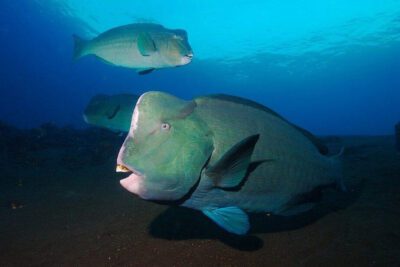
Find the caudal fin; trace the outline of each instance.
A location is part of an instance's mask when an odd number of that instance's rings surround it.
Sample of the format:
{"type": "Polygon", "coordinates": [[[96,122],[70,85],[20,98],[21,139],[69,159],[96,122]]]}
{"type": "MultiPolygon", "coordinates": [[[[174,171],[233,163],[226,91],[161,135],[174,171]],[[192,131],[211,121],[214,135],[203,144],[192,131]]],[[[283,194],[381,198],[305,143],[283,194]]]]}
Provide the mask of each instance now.
{"type": "Polygon", "coordinates": [[[83,54],[87,41],[83,39],[76,35],[73,35],[74,46],[73,55],[73,59],[75,60],[79,58],[85,54],[83,54]]]}
{"type": "Polygon", "coordinates": [[[342,158],[343,155],[345,150],[344,147],[342,147],[339,153],[335,155],[334,155],[330,158],[333,163],[335,169],[336,175],[335,174],[336,180],[336,184],[339,189],[344,192],[348,191],[344,183],[343,178],[342,158]]]}

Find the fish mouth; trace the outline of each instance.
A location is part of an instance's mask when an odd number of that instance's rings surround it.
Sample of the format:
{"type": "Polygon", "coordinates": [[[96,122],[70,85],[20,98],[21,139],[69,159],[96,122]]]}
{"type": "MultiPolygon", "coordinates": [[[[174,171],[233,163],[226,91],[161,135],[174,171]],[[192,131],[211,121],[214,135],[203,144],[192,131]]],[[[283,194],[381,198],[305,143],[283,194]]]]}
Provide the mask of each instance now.
{"type": "Polygon", "coordinates": [[[129,168],[122,164],[117,164],[116,167],[116,172],[126,172],[124,173],[128,172],[131,172],[129,168]]]}
{"type": "Polygon", "coordinates": [[[181,64],[183,65],[187,64],[191,62],[193,57],[193,54],[187,54],[189,55],[184,55],[181,60],[181,64]]]}
{"type": "Polygon", "coordinates": [[[143,195],[143,185],[144,175],[138,171],[132,168],[127,166],[120,163],[118,163],[116,167],[116,172],[130,173],[131,174],[127,177],[120,180],[120,182],[121,186],[125,188],[126,190],[139,196],[143,195]]]}
{"type": "Polygon", "coordinates": [[[194,53],[190,53],[186,55],[185,54],[184,59],[189,62],[192,61],[194,55],[192,54],[194,53]]]}
{"type": "Polygon", "coordinates": [[[143,174],[133,168],[130,167],[120,163],[119,162],[116,166],[116,172],[131,173],[132,173],[138,176],[143,176],[143,174]]]}

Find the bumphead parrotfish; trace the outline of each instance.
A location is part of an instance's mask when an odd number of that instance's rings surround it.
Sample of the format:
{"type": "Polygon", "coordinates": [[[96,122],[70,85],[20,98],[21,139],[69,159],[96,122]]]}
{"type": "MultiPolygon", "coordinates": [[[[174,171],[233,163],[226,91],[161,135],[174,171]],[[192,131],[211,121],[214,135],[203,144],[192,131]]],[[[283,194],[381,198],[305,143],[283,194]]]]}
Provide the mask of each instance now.
{"type": "Polygon", "coordinates": [[[134,108],[138,98],[138,96],[133,94],[125,94],[109,95],[99,94],[93,97],[92,97],[89,103],[85,109],[83,116],[86,123],[96,126],[118,131],[127,132],[129,131],[129,129],[134,108]]]}
{"type": "Polygon", "coordinates": [[[74,35],[74,58],[76,59],[88,55],[94,55],[100,58],[106,62],[113,65],[137,69],[140,74],[145,74],[150,72],[155,69],[180,66],[185,65],[191,62],[193,55],[192,49],[189,44],[186,31],[182,30],[172,30],[165,28],[161,25],[149,23],[135,23],[110,29],[91,40],[84,40],[79,37],[74,35]]]}
{"type": "Polygon", "coordinates": [[[121,185],[129,191],[144,199],[165,202],[172,201],[183,206],[199,210],[224,229],[235,234],[246,234],[250,227],[247,212],[269,212],[281,215],[293,215],[312,208],[312,203],[300,203],[301,196],[322,185],[341,183],[341,164],[338,156],[328,157],[325,149],[310,133],[295,126],[271,110],[255,102],[237,97],[224,95],[215,95],[199,97],[191,101],[186,101],[162,92],[147,92],[140,97],[135,107],[129,132],[120,150],[117,161],[117,172],[132,172],[128,177],[120,181],[121,185]]]}

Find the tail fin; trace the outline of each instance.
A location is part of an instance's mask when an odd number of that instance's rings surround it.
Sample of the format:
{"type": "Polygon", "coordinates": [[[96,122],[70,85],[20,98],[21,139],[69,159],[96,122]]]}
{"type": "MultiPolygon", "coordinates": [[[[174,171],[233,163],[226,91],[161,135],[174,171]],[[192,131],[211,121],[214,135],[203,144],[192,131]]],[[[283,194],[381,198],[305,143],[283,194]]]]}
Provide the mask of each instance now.
{"type": "Polygon", "coordinates": [[[73,53],[73,59],[75,60],[83,56],[83,52],[86,45],[87,41],[83,39],[76,35],[73,35],[74,48],[73,53]]]}
{"type": "Polygon", "coordinates": [[[336,180],[336,184],[339,189],[344,192],[348,191],[344,183],[343,178],[342,158],[343,155],[345,150],[344,147],[342,147],[339,153],[335,155],[334,155],[329,159],[331,160],[335,170],[336,174],[335,173],[336,180]]]}

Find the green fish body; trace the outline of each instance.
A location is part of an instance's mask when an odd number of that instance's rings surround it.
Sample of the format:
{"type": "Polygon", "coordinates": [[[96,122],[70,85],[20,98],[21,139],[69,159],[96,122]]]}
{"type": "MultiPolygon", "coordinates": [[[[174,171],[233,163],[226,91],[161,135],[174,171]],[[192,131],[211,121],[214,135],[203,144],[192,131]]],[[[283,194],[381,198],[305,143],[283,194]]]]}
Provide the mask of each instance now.
{"type": "Polygon", "coordinates": [[[335,157],[326,157],[327,150],[308,132],[290,123],[271,110],[257,103],[241,98],[222,95],[200,97],[188,102],[162,92],[148,92],[140,97],[135,108],[129,133],[120,151],[117,162],[120,170],[129,170],[133,172],[130,176],[120,181],[123,187],[142,198],[152,200],[181,201],[182,206],[200,210],[211,219],[227,231],[237,234],[245,234],[250,226],[246,212],[268,212],[284,215],[292,215],[306,210],[312,207],[311,203],[298,203],[301,196],[320,186],[331,184],[340,181],[341,177],[340,161],[335,157]]]}
{"type": "Polygon", "coordinates": [[[129,131],[130,123],[132,115],[138,96],[132,94],[128,94],[106,95],[100,94],[91,98],[91,99],[84,111],[83,115],[85,122],[91,125],[99,127],[105,128],[116,131],[127,132],[129,131]]]}
{"type": "Polygon", "coordinates": [[[82,39],[74,35],[75,48],[74,49],[74,58],[79,58],[88,55],[94,55],[108,63],[117,66],[136,69],[143,74],[147,73],[154,69],[181,66],[191,62],[193,55],[192,50],[188,42],[187,33],[183,30],[169,30],[158,24],[146,23],[138,23],[117,27],[109,30],[88,41],[82,39]]]}

